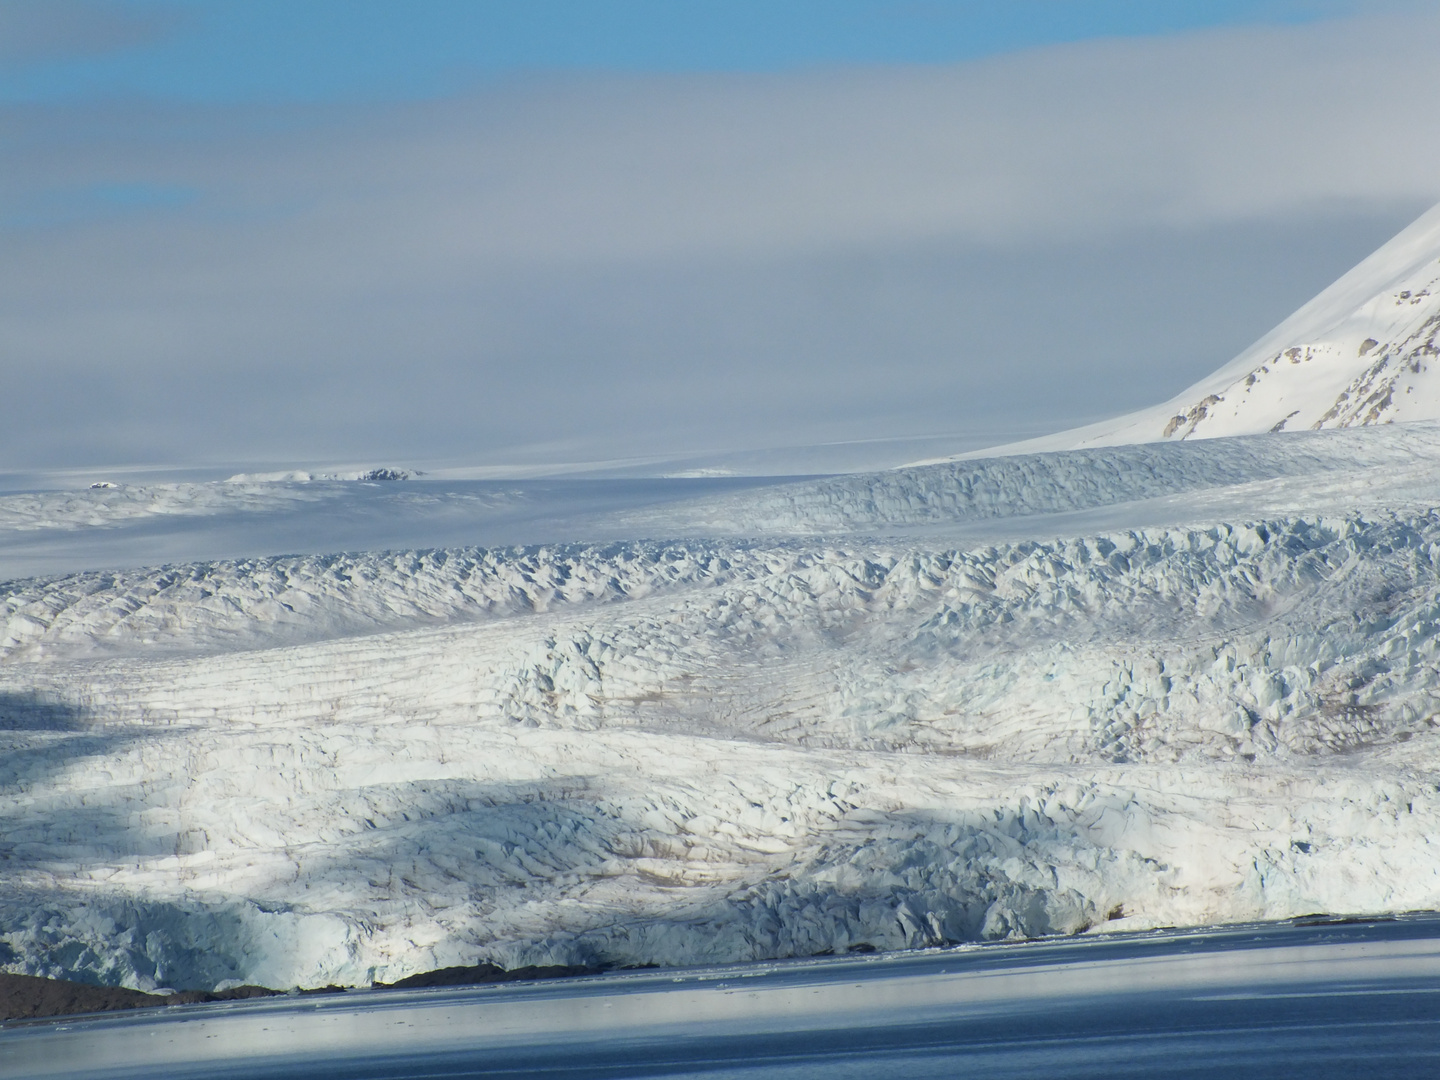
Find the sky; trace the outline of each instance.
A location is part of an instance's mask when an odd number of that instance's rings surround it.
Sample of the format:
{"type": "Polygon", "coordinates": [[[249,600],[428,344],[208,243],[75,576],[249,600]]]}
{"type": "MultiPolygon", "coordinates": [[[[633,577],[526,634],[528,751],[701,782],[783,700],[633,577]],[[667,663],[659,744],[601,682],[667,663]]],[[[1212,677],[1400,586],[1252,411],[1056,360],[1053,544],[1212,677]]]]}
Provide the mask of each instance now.
{"type": "Polygon", "coordinates": [[[1214,369],[1440,198],[1433,50],[1440,14],[1424,3],[870,0],[540,0],[497,2],[0,0],[0,402],[0,471],[136,465],[301,466],[362,463],[525,471],[706,466],[783,471],[873,466],[1041,434],[1160,401],[1214,369]]]}

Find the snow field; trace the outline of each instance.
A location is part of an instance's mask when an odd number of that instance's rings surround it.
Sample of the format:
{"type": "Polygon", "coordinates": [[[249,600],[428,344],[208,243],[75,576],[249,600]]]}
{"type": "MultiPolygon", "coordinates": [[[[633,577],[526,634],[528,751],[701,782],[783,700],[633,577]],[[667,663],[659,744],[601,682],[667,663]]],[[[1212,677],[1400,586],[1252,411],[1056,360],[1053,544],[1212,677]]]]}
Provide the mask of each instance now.
{"type": "Polygon", "coordinates": [[[234,483],[179,483],[131,486],[118,485],[61,491],[43,491],[0,496],[0,530],[6,533],[113,528],[142,519],[200,517],[240,513],[281,513],[306,503],[326,501],[344,495],[345,487],[337,484],[315,484],[254,482],[234,483]]]}
{"type": "Polygon", "coordinates": [[[831,535],[845,532],[936,535],[963,526],[967,535],[1036,536],[1038,530],[1065,525],[1027,521],[1044,516],[1088,514],[1104,529],[1131,526],[1147,502],[1158,503],[1155,524],[1214,523],[1224,515],[1255,516],[1277,511],[1308,513],[1323,509],[1344,512],[1361,506],[1387,510],[1406,504],[1426,508],[1440,501],[1440,485],[1432,465],[1440,449],[1440,422],[1414,423],[1370,429],[1288,433],[1282,438],[1247,436],[1195,444],[1157,443],[927,463],[876,473],[839,476],[625,514],[620,517],[637,535],[831,535]]]}

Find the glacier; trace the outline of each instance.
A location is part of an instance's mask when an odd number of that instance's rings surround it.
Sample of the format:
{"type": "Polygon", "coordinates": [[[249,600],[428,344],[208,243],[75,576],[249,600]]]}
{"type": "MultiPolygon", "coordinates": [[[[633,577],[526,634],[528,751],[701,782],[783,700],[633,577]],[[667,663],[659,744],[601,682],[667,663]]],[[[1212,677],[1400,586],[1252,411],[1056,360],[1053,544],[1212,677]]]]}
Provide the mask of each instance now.
{"type": "MultiPolygon", "coordinates": [[[[1214,409],[1177,435],[1005,452],[873,473],[794,480],[471,484],[420,475],[377,482],[295,472],[228,482],[57,489],[0,496],[0,969],[148,989],[365,985],[459,964],[636,966],[721,963],[1124,929],[1440,908],[1440,450],[1440,418],[1381,414],[1276,431],[1208,430],[1214,409]]],[[[1361,284],[1387,297],[1397,275],[1389,254],[1361,284]]],[[[1325,311],[1362,309],[1350,291],[1325,311]]]]}

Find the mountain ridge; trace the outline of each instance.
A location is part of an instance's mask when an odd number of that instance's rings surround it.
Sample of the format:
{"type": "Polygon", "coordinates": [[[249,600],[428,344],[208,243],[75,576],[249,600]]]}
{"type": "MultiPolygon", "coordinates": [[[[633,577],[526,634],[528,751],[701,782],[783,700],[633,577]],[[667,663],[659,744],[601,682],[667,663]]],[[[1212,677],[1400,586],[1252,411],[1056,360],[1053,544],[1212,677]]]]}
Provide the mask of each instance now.
{"type": "Polygon", "coordinates": [[[1402,421],[1440,419],[1440,293],[1440,207],[1435,206],[1223,366],[1163,403],[1055,434],[917,464],[1018,454],[1289,431],[1364,426],[1402,421]]]}

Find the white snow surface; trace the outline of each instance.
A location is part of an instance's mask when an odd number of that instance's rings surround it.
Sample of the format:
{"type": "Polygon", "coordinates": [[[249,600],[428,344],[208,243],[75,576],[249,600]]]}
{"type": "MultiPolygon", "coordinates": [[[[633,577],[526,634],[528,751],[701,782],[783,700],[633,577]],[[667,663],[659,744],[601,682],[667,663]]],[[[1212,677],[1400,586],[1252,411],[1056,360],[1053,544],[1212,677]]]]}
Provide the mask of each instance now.
{"type": "MultiPolygon", "coordinates": [[[[170,491],[43,493],[0,505],[0,558],[31,523],[87,541],[66,556],[94,566],[0,585],[0,968],[148,988],[362,984],[455,964],[689,964],[1081,931],[1440,907],[1440,425],[1419,423],[1003,457],[738,490],[694,487],[664,498],[638,486],[534,526],[541,541],[498,546],[280,554],[317,504],[380,537],[476,491],[404,484],[405,501],[358,482],[197,484],[179,503],[220,516],[262,555],[114,570],[99,554],[135,520],[163,551],[204,550],[170,491]]],[[[503,500],[465,502],[471,525],[539,495],[517,487],[503,500]]]]}

